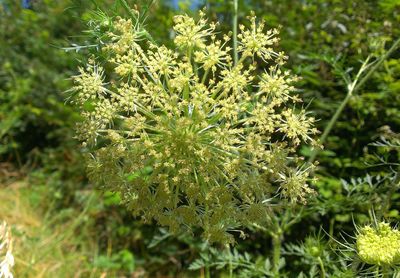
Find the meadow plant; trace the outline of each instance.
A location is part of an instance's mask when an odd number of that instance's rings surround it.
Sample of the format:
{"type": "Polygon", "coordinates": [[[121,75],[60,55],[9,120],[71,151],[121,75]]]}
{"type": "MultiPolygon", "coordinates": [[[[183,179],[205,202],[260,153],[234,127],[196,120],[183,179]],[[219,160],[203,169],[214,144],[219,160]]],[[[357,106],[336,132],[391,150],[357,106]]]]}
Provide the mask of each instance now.
{"type": "Polygon", "coordinates": [[[0,226],[0,278],[13,278],[13,275],[11,270],[14,265],[14,258],[12,254],[12,242],[11,231],[10,229],[4,221],[0,226]]]}
{"type": "Polygon", "coordinates": [[[398,267],[400,263],[400,232],[396,227],[392,228],[390,223],[383,221],[377,222],[375,217],[372,225],[356,226],[356,232],[353,243],[348,242],[342,243],[335,241],[342,247],[341,252],[340,260],[346,261],[351,263],[351,269],[356,273],[362,277],[398,277],[393,272],[398,271],[398,267]]]}
{"type": "Polygon", "coordinates": [[[367,226],[361,228],[356,238],[357,253],[362,261],[371,265],[384,266],[393,266],[400,263],[400,232],[396,229],[392,229],[388,223],[382,222],[375,227],[367,226]]]}
{"type": "Polygon", "coordinates": [[[266,25],[252,14],[248,19],[248,26],[240,24],[234,50],[229,46],[233,34],[219,34],[217,23],[209,22],[201,11],[197,20],[185,15],[174,16],[175,50],[154,43],[142,29],[137,11],[131,10],[132,18],[102,18],[90,22],[91,32],[96,38],[96,46],[85,64],[73,78],[74,84],[72,101],[79,107],[82,117],[77,129],[77,137],[89,151],[88,172],[91,179],[108,190],[119,194],[127,208],[145,221],[155,220],[160,225],[169,227],[171,232],[181,232],[197,226],[203,228],[203,237],[211,242],[232,243],[234,238],[231,232],[253,224],[265,226],[273,209],[294,203],[305,203],[306,199],[313,191],[309,184],[309,173],[312,166],[304,166],[303,159],[296,154],[301,143],[314,145],[313,135],[318,132],[313,126],[314,120],[303,108],[294,84],[299,78],[283,68],[288,57],[277,49],[279,29],[264,31],[266,25]],[[266,69],[261,73],[256,71],[259,63],[266,69]]]}

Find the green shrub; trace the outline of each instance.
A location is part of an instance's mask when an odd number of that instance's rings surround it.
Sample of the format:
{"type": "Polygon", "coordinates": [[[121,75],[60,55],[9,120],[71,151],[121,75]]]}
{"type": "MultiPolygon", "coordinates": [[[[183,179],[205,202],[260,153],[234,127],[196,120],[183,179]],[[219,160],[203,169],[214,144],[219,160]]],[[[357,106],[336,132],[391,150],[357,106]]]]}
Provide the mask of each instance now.
{"type": "Polygon", "coordinates": [[[70,8],[73,2],[67,1],[39,1],[30,9],[24,9],[13,1],[5,1],[0,8],[0,141],[0,157],[7,160],[25,162],[33,149],[38,151],[48,148],[54,148],[65,142],[72,140],[71,127],[76,116],[74,110],[64,104],[65,95],[61,94],[70,87],[68,78],[78,56],[71,53],[66,53],[61,47],[65,46],[66,40],[72,35],[81,30],[79,17],[85,7],[81,1],[79,10],[70,8]]]}

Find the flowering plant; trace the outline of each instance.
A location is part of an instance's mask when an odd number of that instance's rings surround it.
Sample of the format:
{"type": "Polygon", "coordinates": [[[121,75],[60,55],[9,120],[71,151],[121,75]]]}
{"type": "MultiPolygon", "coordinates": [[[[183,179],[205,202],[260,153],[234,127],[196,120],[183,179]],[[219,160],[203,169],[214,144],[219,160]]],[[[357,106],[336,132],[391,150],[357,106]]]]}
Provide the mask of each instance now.
{"type": "Polygon", "coordinates": [[[400,263],[400,232],[396,229],[392,229],[388,223],[382,222],[377,224],[377,230],[370,226],[366,226],[361,228],[357,236],[356,241],[357,251],[361,260],[369,264],[374,265],[382,266],[383,265],[395,265],[400,263]]]}
{"type": "Polygon", "coordinates": [[[264,22],[258,22],[254,14],[249,19],[249,27],[240,26],[237,50],[228,46],[231,34],[219,36],[216,23],[209,23],[202,12],[198,21],[184,14],[174,17],[175,49],[159,46],[149,40],[136,20],[118,17],[91,23],[93,33],[102,32],[95,53],[74,78],[73,101],[82,111],[83,121],[78,124],[78,138],[90,149],[92,156],[88,163],[90,177],[108,190],[119,193],[126,206],[136,215],[147,221],[153,220],[175,232],[195,226],[202,226],[204,237],[212,242],[233,242],[233,236],[228,232],[255,223],[262,225],[266,223],[273,203],[303,202],[313,190],[308,186],[309,167],[302,166],[301,158],[296,155],[300,142],[315,144],[311,136],[318,132],[313,126],[314,119],[295,104],[301,102],[292,83],[299,79],[283,68],[287,57],[274,49],[279,40],[277,28],[264,32],[264,22]],[[265,64],[268,68],[260,75],[257,71],[257,64],[265,64]],[[238,61],[232,58],[232,52],[239,54],[238,61]]]}

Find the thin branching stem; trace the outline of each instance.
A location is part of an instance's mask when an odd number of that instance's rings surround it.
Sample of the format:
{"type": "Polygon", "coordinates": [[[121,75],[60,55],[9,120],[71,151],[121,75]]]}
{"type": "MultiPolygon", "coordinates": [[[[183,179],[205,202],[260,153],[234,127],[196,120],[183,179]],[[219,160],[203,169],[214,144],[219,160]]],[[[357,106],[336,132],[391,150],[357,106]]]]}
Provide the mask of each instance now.
{"type": "Polygon", "coordinates": [[[396,40],[388,51],[379,58],[379,59],[371,68],[355,87],[354,90],[354,91],[358,91],[370,77],[381,65],[399,46],[400,44],[400,38],[396,40]]]}
{"type": "MultiPolygon", "coordinates": [[[[354,81],[347,86],[347,92],[346,96],[341,103],[332,117],[322,135],[321,134],[320,143],[322,146],[325,142],[325,141],[348,102],[350,100],[354,93],[358,91],[372,75],[389,56],[396,50],[400,43],[400,39],[396,40],[389,50],[376,61],[373,66],[369,67],[368,63],[369,59],[364,62],[357,75],[354,81]],[[361,78],[362,73],[369,68],[369,69],[365,75],[361,78]]],[[[321,149],[317,148],[313,150],[313,151],[308,161],[309,163],[313,163],[320,150],[321,149]]]]}
{"type": "Polygon", "coordinates": [[[238,20],[238,0],[233,0],[233,7],[234,9],[232,26],[233,32],[233,42],[234,60],[234,65],[237,65],[238,61],[238,47],[237,38],[238,20]]]}

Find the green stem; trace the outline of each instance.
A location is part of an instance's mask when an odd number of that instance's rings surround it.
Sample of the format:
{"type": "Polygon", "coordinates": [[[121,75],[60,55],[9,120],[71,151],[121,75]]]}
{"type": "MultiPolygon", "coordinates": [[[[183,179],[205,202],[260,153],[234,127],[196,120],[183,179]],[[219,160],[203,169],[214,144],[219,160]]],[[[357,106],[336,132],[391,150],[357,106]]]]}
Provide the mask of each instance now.
{"type": "MultiPolygon", "coordinates": [[[[377,61],[358,82],[358,78],[365,69],[365,63],[360,70],[356,78],[348,87],[348,91],[346,96],[342,102],[329,122],[320,139],[320,144],[323,145],[340,115],[343,110],[354,93],[360,89],[371,76],[388,57],[396,50],[400,43],[400,38],[395,41],[391,48],[383,55],[377,61]]],[[[313,163],[320,150],[321,149],[317,148],[313,150],[313,151],[308,161],[309,163],[313,163]]]]}
{"type": "Polygon", "coordinates": [[[272,235],[272,239],[273,255],[273,268],[274,278],[279,277],[279,266],[281,254],[282,236],[280,232],[277,233],[272,235]]]}
{"type": "Polygon", "coordinates": [[[204,84],[207,78],[209,71],[209,69],[207,69],[204,73],[201,83],[204,84]]]}
{"type": "MultiPolygon", "coordinates": [[[[350,99],[352,95],[353,94],[349,92],[346,96],[344,100],[343,100],[333,116],[329,122],[320,139],[320,144],[323,145],[327,137],[331,131],[337,120],[350,99]]],[[[313,163],[313,162],[315,159],[320,150],[318,149],[314,149],[309,159],[309,163],[313,163]]]]}
{"type": "Polygon", "coordinates": [[[322,260],[321,257],[318,257],[318,261],[320,266],[321,272],[321,278],[325,278],[326,276],[325,268],[322,260]]]}
{"type": "Polygon", "coordinates": [[[235,66],[238,62],[238,57],[237,42],[237,38],[238,20],[238,0],[233,0],[234,11],[233,16],[233,23],[232,21],[233,29],[233,42],[234,60],[234,64],[235,66]]]}
{"type": "Polygon", "coordinates": [[[329,240],[333,239],[334,237],[333,232],[334,234],[334,230],[335,218],[331,218],[331,220],[329,222],[329,240]]]}
{"type": "Polygon", "coordinates": [[[360,81],[356,86],[355,85],[354,91],[358,91],[358,89],[362,87],[364,84],[370,77],[381,65],[398,47],[400,44],[400,38],[398,38],[393,44],[387,52],[381,56],[374,66],[372,66],[370,70],[368,72],[360,81]]]}
{"type": "MultiPolygon", "coordinates": [[[[124,0],[119,0],[122,6],[126,11],[132,19],[135,22],[139,20],[138,16],[133,12],[128,3],[124,0]]],[[[143,28],[140,29],[142,30],[140,30],[145,37],[153,43],[156,44],[154,39],[152,37],[148,32],[148,31],[143,28]]]]}
{"type": "Polygon", "coordinates": [[[211,277],[210,272],[210,268],[207,264],[207,266],[205,266],[205,274],[206,278],[210,278],[211,277]]]}
{"type": "Polygon", "coordinates": [[[388,278],[390,277],[389,272],[389,267],[387,266],[382,266],[382,270],[381,273],[382,271],[382,276],[380,277],[384,278],[388,278]]]}
{"type": "Polygon", "coordinates": [[[192,58],[192,48],[191,47],[187,49],[187,51],[186,55],[189,63],[192,65],[192,60],[191,62],[192,58]]]}
{"type": "Polygon", "coordinates": [[[124,0],[119,0],[119,2],[120,2],[122,6],[130,16],[132,19],[136,21],[138,19],[137,15],[133,12],[128,3],[124,0]]]}
{"type": "MultiPolygon", "coordinates": [[[[189,103],[190,96],[190,92],[189,81],[185,86],[183,90],[183,100],[187,101],[189,103]]],[[[193,69],[193,64],[191,63],[192,57],[192,48],[188,48],[187,52],[187,56],[188,62],[192,67],[193,69]]],[[[188,105],[185,112],[186,115],[189,115],[189,105],[188,105]]]]}
{"type": "Polygon", "coordinates": [[[381,278],[380,273],[380,268],[378,265],[376,268],[374,277],[381,278]]]}

